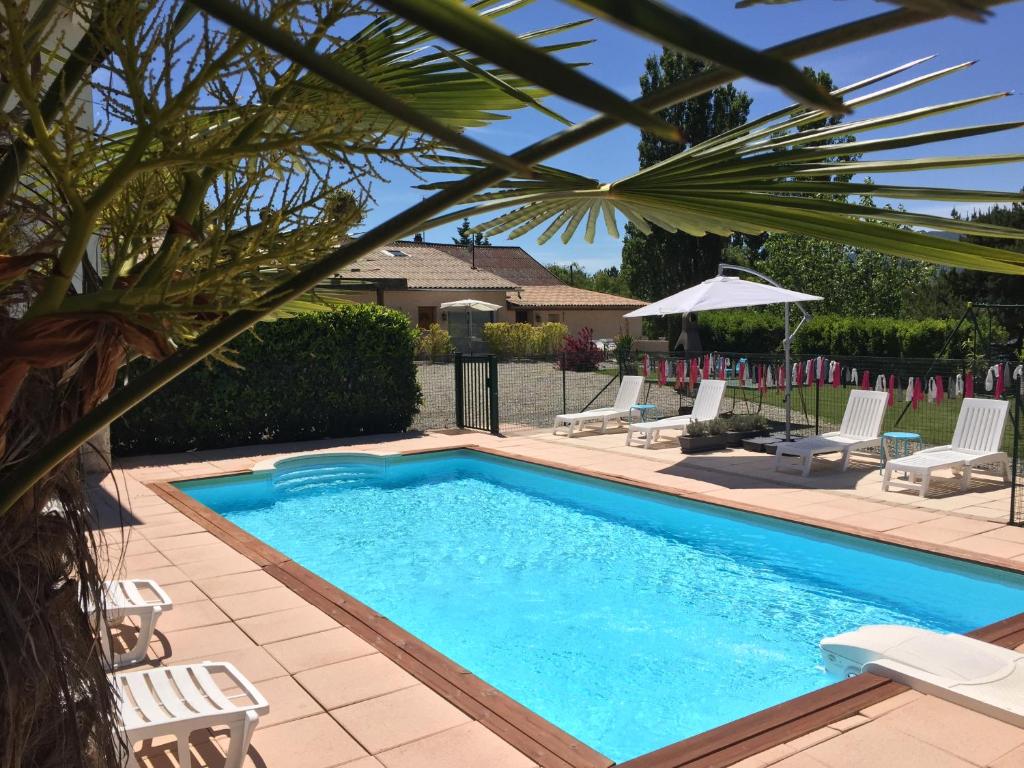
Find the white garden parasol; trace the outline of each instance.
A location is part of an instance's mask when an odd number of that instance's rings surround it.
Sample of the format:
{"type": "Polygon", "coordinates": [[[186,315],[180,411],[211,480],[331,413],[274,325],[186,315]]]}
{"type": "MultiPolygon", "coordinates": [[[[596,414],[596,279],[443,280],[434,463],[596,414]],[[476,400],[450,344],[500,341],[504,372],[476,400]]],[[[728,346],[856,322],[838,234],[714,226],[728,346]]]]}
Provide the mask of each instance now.
{"type": "Polygon", "coordinates": [[[791,342],[793,337],[810,315],[801,302],[822,300],[823,297],[789,290],[782,287],[769,277],[749,268],[732,265],[719,264],[718,276],[626,314],[626,318],[670,315],[711,310],[747,307],[783,303],[784,307],[784,347],[786,386],[785,391],[786,423],[786,441],[790,439],[792,371],[790,361],[791,342]],[[803,316],[795,329],[790,333],[790,303],[798,305],[803,316]],[[722,274],[726,270],[746,273],[766,281],[761,283],[722,274]]]}

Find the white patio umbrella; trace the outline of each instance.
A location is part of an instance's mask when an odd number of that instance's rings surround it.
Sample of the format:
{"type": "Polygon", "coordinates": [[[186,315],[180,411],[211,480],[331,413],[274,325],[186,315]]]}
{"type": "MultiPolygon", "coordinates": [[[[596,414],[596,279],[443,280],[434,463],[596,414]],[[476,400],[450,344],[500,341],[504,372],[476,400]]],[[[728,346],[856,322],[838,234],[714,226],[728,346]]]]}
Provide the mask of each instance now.
{"type": "Polygon", "coordinates": [[[823,297],[784,289],[769,277],[749,268],[732,265],[720,264],[718,276],[626,314],[626,318],[669,315],[720,309],[747,307],[783,303],[784,307],[784,347],[786,386],[785,390],[786,424],[785,434],[787,442],[790,438],[792,374],[790,360],[791,342],[793,337],[810,315],[800,302],[822,300],[823,297]],[[797,327],[790,332],[790,306],[791,302],[797,304],[803,316],[797,327]],[[761,283],[722,274],[726,270],[746,273],[766,281],[761,283]]]}
{"type": "Polygon", "coordinates": [[[468,340],[470,347],[470,351],[472,354],[473,336],[472,311],[491,312],[498,311],[501,307],[499,305],[475,299],[464,299],[448,302],[444,302],[439,305],[442,310],[465,310],[467,313],[467,320],[468,340]]]}

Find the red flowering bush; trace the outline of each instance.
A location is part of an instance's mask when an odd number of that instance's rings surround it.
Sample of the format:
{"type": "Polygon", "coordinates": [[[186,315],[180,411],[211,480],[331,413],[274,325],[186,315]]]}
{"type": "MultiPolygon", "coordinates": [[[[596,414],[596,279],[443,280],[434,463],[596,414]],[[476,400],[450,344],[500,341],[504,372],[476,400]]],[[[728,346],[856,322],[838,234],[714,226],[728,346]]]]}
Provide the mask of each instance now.
{"type": "Polygon", "coordinates": [[[561,368],[570,371],[583,372],[596,371],[599,363],[605,360],[605,351],[593,342],[593,329],[584,326],[575,336],[567,336],[559,359],[561,368]]]}

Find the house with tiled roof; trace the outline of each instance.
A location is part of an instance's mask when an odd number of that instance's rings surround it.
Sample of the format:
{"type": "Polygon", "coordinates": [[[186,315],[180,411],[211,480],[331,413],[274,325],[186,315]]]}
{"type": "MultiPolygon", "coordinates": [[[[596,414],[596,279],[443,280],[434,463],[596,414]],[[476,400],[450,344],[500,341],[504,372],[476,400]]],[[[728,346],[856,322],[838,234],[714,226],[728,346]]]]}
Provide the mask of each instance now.
{"type": "Polygon", "coordinates": [[[573,334],[585,326],[593,329],[595,338],[611,338],[625,332],[640,336],[640,321],[623,319],[623,314],[644,305],[643,301],[567,286],[520,246],[469,246],[441,243],[401,241],[362,256],[323,284],[321,289],[353,301],[378,303],[403,311],[417,327],[426,328],[436,322],[451,330],[463,318],[442,308],[442,304],[463,299],[475,299],[496,305],[499,309],[482,315],[477,322],[564,323],[573,334]]]}

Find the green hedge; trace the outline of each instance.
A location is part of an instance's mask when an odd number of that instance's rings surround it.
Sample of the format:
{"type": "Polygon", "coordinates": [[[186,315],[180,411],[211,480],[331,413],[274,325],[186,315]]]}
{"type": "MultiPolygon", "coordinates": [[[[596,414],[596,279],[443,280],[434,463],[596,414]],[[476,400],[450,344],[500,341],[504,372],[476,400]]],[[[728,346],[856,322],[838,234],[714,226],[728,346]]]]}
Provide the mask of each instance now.
{"type": "MultiPolygon", "coordinates": [[[[375,305],[353,305],[257,325],[254,333],[244,334],[229,345],[239,369],[217,362],[198,365],[149,398],[112,425],[112,446],[115,456],[168,452],[401,431],[410,426],[421,399],[413,358],[419,338],[403,313],[375,305]]],[[[148,363],[138,362],[129,367],[129,375],[144,370],[148,363]]]]}
{"type": "MultiPolygon", "coordinates": [[[[944,340],[956,324],[956,320],[900,320],[889,318],[819,315],[803,326],[794,338],[793,350],[801,354],[817,354],[900,357],[933,357],[940,353],[944,340]]],[[[703,347],[708,350],[738,352],[769,352],[781,349],[783,330],[783,317],[774,313],[742,310],[706,312],[698,316],[703,347]]],[[[945,357],[961,357],[964,344],[970,336],[970,326],[965,323],[945,357]]],[[[792,321],[795,325],[799,318],[799,310],[793,310],[792,321]]]]}
{"type": "Polygon", "coordinates": [[[503,359],[533,356],[553,356],[563,347],[569,328],[561,323],[545,323],[536,326],[525,323],[515,323],[497,322],[483,324],[482,336],[490,352],[503,359]]]}

